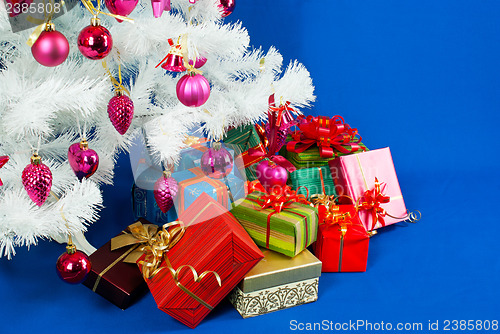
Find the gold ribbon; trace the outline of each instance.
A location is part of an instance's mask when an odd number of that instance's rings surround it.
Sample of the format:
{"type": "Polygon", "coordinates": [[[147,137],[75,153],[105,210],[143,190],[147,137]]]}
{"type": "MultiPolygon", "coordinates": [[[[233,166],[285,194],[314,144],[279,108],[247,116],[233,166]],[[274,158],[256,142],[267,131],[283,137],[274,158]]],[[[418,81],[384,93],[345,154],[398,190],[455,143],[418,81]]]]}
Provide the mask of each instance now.
{"type": "Polygon", "coordinates": [[[204,73],[200,70],[195,68],[194,65],[196,59],[193,60],[193,64],[189,64],[188,43],[188,34],[183,34],[181,37],[181,51],[185,69],[191,74],[200,74],[204,73]]]}
{"type": "Polygon", "coordinates": [[[134,20],[124,16],[113,14],[101,11],[102,2],[101,0],[97,0],[97,8],[93,5],[92,1],[88,0],[81,0],[83,5],[84,5],[91,14],[95,17],[99,14],[101,14],[109,16],[120,20],[129,22],[130,23],[134,23],[134,20]]]}
{"type": "Polygon", "coordinates": [[[121,66],[119,63],[118,68],[118,73],[119,81],[115,79],[108,67],[107,64],[106,60],[102,60],[102,65],[109,77],[117,93],[118,92],[124,92],[128,95],[130,95],[130,93],[124,85],[123,87],[121,71],[121,66]]]}
{"type": "MultiPolygon", "coordinates": [[[[111,240],[112,250],[129,245],[136,244],[147,244],[137,248],[141,256],[144,254],[145,258],[137,262],[142,268],[142,273],[145,279],[151,279],[161,271],[167,267],[176,285],[184,292],[204,306],[211,310],[214,308],[180,283],[179,277],[181,271],[185,268],[189,268],[192,272],[194,281],[198,283],[209,274],[213,274],[217,280],[220,287],[222,284],[220,276],[214,271],[206,271],[199,275],[193,266],[187,265],[182,265],[175,270],[166,255],[181,239],[184,235],[185,229],[184,223],[180,221],[175,221],[163,225],[162,229],[153,234],[155,224],[153,228],[148,224],[144,225],[138,221],[128,227],[130,234],[123,234],[116,237],[111,240]],[[161,266],[164,260],[166,266],[161,266]]],[[[122,261],[127,262],[133,262],[138,260],[136,252],[132,252],[122,261]]]]}

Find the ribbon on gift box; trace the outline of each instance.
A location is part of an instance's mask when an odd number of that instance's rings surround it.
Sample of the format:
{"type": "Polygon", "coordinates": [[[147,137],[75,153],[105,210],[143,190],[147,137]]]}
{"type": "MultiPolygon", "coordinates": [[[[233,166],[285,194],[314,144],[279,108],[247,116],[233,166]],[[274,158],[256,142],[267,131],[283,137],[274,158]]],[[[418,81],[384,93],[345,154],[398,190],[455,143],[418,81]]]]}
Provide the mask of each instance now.
{"type": "Polygon", "coordinates": [[[308,240],[308,236],[307,217],[299,213],[287,209],[291,204],[295,203],[310,204],[306,196],[298,193],[298,188],[295,192],[289,186],[285,186],[280,189],[275,187],[271,193],[264,191],[262,192],[265,194],[254,200],[249,198],[252,202],[256,203],[261,210],[272,209],[272,211],[267,215],[266,238],[266,248],[269,248],[271,229],[271,217],[275,214],[279,213],[285,210],[302,218],[306,219],[305,228],[306,226],[305,235],[305,240],[308,240]]]}
{"type": "Polygon", "coordinates": [[[144,224],[137,222],[128,227],[129,233],[122,234],[112,239],[111,244],[112,250],[132,245],[136,246],[140,245],[122,261],[132,263],[137,263],[142,266],[142,273],[145,279],[151,279],[164,269],[168,269],[176,285],[184,292],[204,306],[212,311],[213,307],[197,296],[180,283],[179,276],[181,271],[185,268],[191,269],[194,281],[198,283],[209,274],[213,274],[217,280],[220,287],[222,284],[220,276],[215,271],[206,271],[199,275],[195,269],[189,265],[181,265],[175,270],[172,266],[167,256],[168,251],[174,247],[181,239],[186,229],[182,221],[175,221],[163,225],[159,231],[158,226],[151,224],[144,224]],[[143,260],[138,261],[144,254],[145,256],[143,260]]]}
{"type": "Polygon", "coordinates": [[[185,180],[179,182],[179,192],[176,199],[179,203],[178,210],[178,215],[185,211],[185,200],[184,202],[185,191],[188,187],[195,184],[199,182],[206,182],[212,186],[216,192],[217,201],[218,201],[224,206],[228,207],[228,193],[230,190],[228,185],[220,180],[211,178],[206,176],[202,171],[200,167],[196,167],[189,170],[194,176],[185,180]]]}
{"type": "Polygon", "coordinates": [[[189,135],[187,135],[183,143],[187,146],[200,151],[203,152],[207,151],[208,147],[204,145],[207,141],[207,138],[203,138],[189,135]]]}
{"type": "Polygon", "coordinates": [[[283,146],[290,128],[295,124],[292,113],[294,111],[290,106],[289,102],[282,104],[278,107],[275,106],[274,98],[274,94],[269,97],[268,122],[265,127],[259,124],[254,125],[258,135],[261,140],[259,144],[242,153],[242,157],[245,168],[247,168],[254,164],[259,162],[266,158],[269,159],[278,165],[287,169],[290,173],[296,170],[296,167],[283,157],[276,154],[282,146],[283,146]]]}
{"type": "Polygon", "coordinates": [[[296,120],[301,133],[292,133],[293,140],[287,143],[287,150],[296,153],[301,153],[316,144],[319,148],[321,158],[331,158],[335,156],[335,150],[342,153],[352,153],[364,148],[358,144],[361,142],[361,137],[356,137],[358,133],[357,129],[350,127],[341,116],[335,116],[331,118],[324,116],[314,117],[310,115],[306,117],[301,114],[296,120]]]}

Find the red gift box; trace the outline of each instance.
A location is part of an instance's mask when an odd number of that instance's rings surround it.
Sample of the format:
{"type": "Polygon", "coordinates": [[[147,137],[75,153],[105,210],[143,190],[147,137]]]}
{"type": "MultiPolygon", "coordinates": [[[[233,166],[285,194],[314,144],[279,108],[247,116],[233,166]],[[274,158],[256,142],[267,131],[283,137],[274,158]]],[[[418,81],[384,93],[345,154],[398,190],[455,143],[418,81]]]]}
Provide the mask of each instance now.
{"type": "MultiPolygon", "coordinates": [[[[184,235],[180,239],[167,253],[155,275],[149,278],[145,278],[149,288],[159,308],[179,321],[192,328],[196,327],[208,314],[242,279],[263,257],[262,253],[231,213],[207,194],[202,193],[197,199],[178,219],[183,222],[185,229],[184,235]],[[191,266],[201,278],[196,282],[193,272],[186,267],[191,266]],[[218,282],[214,271],[220,277],[221,287],[218,282]],[[173,270],[177,271],[178,276],[174,278],[173,270]]],[[[141,271],[145,274],[144,260],[148,258],[144,256],[138,262],[141,271]]]]}
{"type": "MultiPolygon", "coordinates": [[[[331,207],[331,214],[329,219],[320,219],[317,240],[313,247],[315,256],[323,263],[322,272],[359,272],[366,271],[370,236],[361,222],[358,216],[354,205],[339,205],[331,207]]],[[[326,208],[319,208],[319,215],[322,215],[321,210],[326,208]]]]}

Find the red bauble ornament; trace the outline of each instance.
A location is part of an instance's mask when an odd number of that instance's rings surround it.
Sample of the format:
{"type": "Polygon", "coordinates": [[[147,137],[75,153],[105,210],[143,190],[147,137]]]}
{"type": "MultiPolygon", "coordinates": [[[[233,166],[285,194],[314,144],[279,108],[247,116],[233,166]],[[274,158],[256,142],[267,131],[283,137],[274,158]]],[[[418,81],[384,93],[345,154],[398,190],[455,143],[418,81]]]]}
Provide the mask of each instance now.
{"type": "Polygon", "coordinates": [[[126,133],[132,121],[134,113],[134,105],[132,100],[126,95],[125,95],[119,90],[114,97],[109,101],[108,106],[108,115],[113,125],[118,132],[122,135],[126,133]]]}
{"type": "Polygon", "coordinates": [[[41,33],[31,48],[32,54],[37,62],[44,66],[51,67],[57,66],[63,63],[67,59],[69,52],[69,44],[65,36],[61,33],[55,30],[54,25],[50,23],[46,25],[45,31],[41,33]]]}
{"type": "MultiPolygon", "coordinates": [[[[9,161],[9,157],[7,156],[0,156],[0,168],[1,168],[9,161]]],[[[3,184],[2,180],[0,178],[0,186],[4,185],[3,184]]]]}
{"type": "Polygon", "coordinates": [[[35,153],[31,158],[31,163],[26,166],[22,173],[22,183],[30,198],[36,205],[41,206],[46,200],[49,195],[51,189],[52,183],[52,174],[49,168],[41,162],[41,158],[35,153]]]}
{"type": "Polygon", "coordinates": [[[77,177],[81,181],[84,177],[88,178],[93,175],[96,171],[98,167],[99,163],[99,157],[97,153],[93,150],[88,148],[88,142],[85,140],[83,140],[79,143],[75,143],[70,146],[68,150],[68,160],[71,167],[77,177]]]}
{"type": "Polygon", "coordinates": [[[89,257],[81,251],[78,251],[74,245],[67,245],[67,251],[60,256],[57,261],[56,266],[56,271],[59,277],[64,281],[71,284],[77,284],[83,282],[87,276],[91,269],[91,263],[89,257]]]}
{"type": "Polygon", "coordinates": [[[220,0],[220,4],[219,7],[222,8],[223,12],[222,13],[222,17],[225,17],[229,15],[234,11],[235,5],[235,0],[220,0]]]}
{"type": "Polygon", "coordinates": [[[274,163],[267,160],[264,160],[257,164],[256,170],[256,174],[259,181],[267,192],[272,193],[274,189],[276,192],[280,192],[282,188],[286,186],[288,175],[288,171],[283,167],[279,166],[274,163]]]}
{"type": "MultiPolygon", "coordinates": [[[[125,17],[132,13],[139,1],[140,0],[105,0],[105,4],[108,9],[111,13],[116,15],[125,16],[125,17]]],[[[124,21],[117,18],[115,19],[120,23],[124,21]]]]}
{"type": "Polygon", "coordinates": [[[197,107],[203,105],[208,99],[210,95],[210,85],[205,77],[200,74],[196,74],[190,73],[185,75],[179,80],[177,84],[176,89],[177,96],[181,103],[189,107],[197,107]]]}
{"type": "Polygon", "coordinates": [[[178,190],[178,184],[176,180],[170,177],[170,173],[164,171],[162,176],[155,182],[154,187],[154,197],[157,204],[161,211],[165,213],[173,206],[175,197],[176,197],[178,190]]]}
{"type": "Polygon", "coordinates": [[[101,26],[98,18],[94,17],[91,21],[91,25],[88,26],[81,31],[78,37],[78,47],[81,53],[87,58],[94,60],[99,60],[105,58],[111,51],[113,46],[113,42],[112,37],[110,33],[105,27],[101,26]]]}
{"type": "Polygon", "coordinates": [[[220,179],[228,175],[232,171],[233,167],[233,158],[231,154],[227,149],[223,148],[220,142],[215,142],[212,147],[207,150],[202,156],[200,162],[201,168],[204,174],[212,178],[220,179]]]}

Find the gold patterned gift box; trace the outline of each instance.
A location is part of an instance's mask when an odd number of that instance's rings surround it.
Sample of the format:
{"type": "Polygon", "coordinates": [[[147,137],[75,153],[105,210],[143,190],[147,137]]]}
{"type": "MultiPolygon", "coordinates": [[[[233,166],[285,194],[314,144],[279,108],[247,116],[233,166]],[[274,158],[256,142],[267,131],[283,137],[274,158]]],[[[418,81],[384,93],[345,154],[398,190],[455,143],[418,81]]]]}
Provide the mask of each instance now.
{"type": "Polygon", "coordinates": [[[264,259],[255,266],[229,295],[229,299],[243,318],[252,317],[295,306],[316,301],[318,297],[318,284],[321,273],[322,263],[310,252],[306,249],[292,259],[282,254],[262,248],[264,259]]]}

